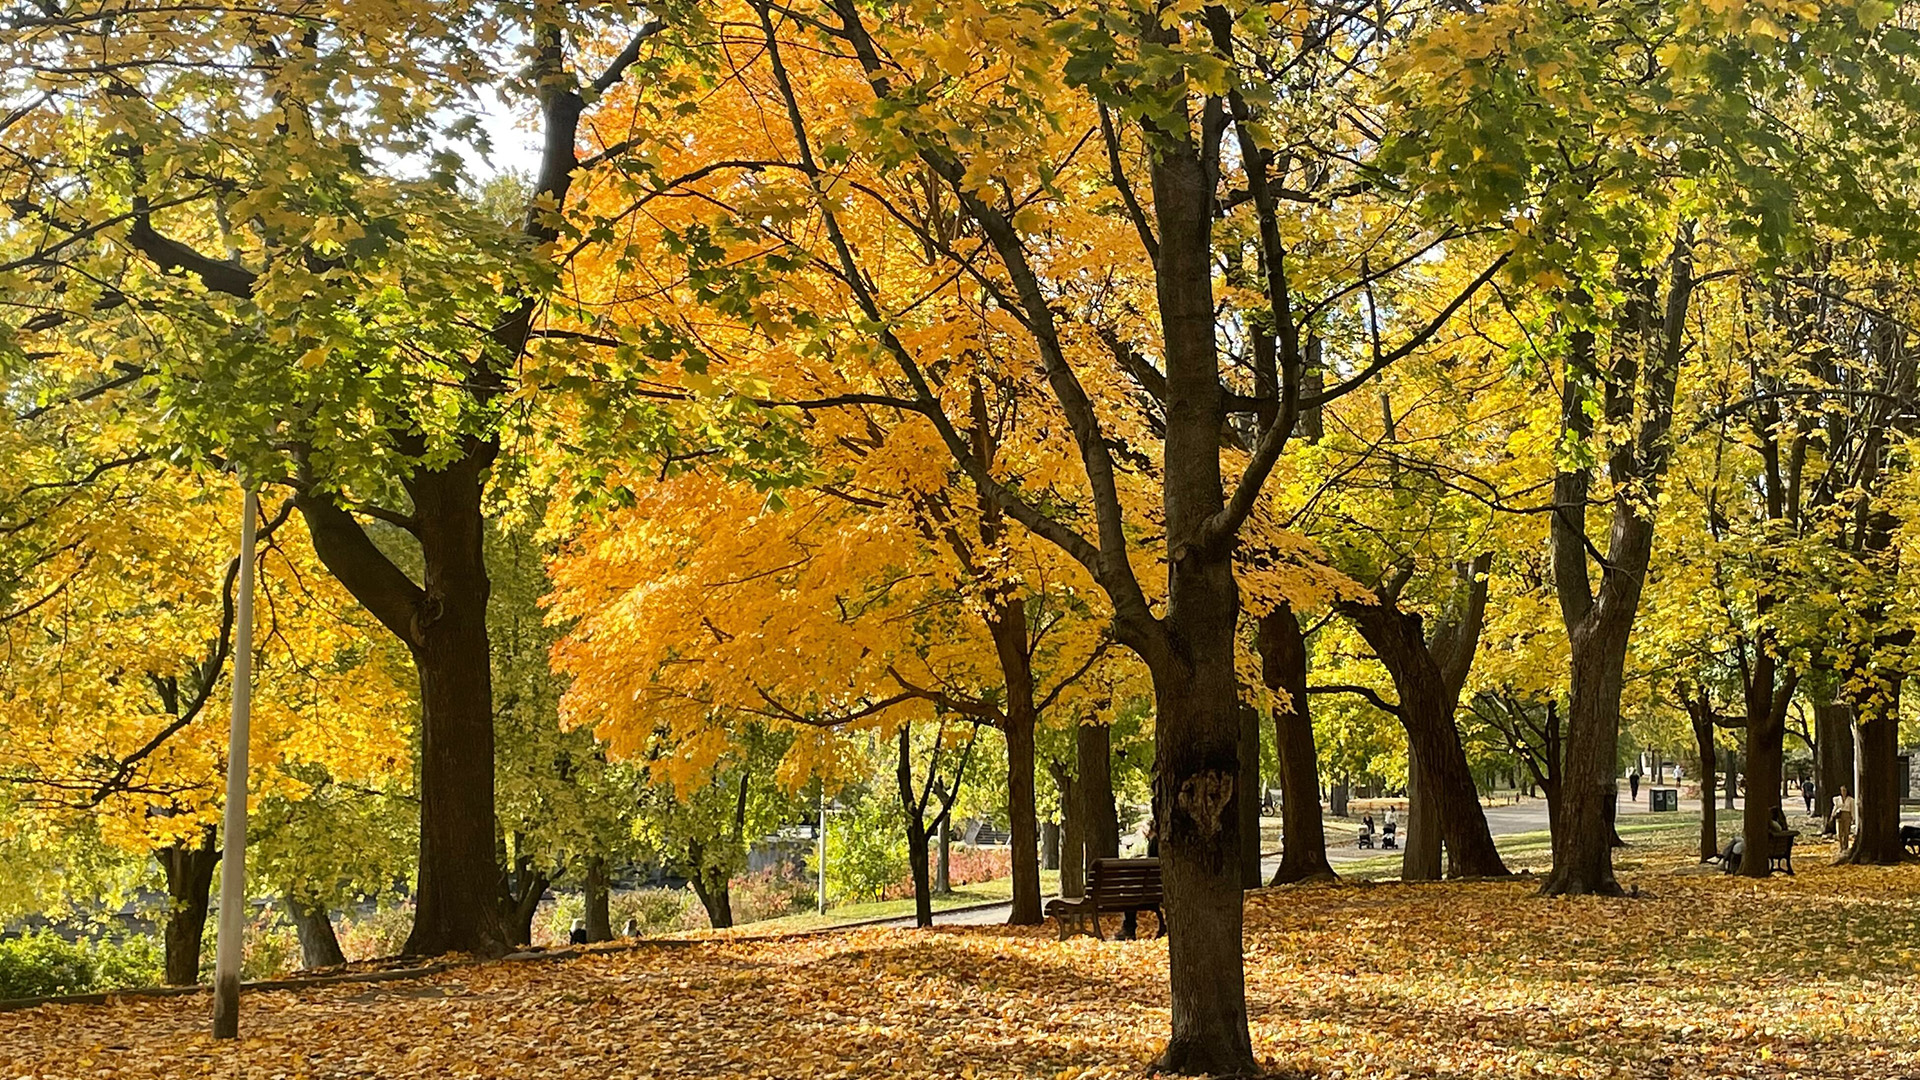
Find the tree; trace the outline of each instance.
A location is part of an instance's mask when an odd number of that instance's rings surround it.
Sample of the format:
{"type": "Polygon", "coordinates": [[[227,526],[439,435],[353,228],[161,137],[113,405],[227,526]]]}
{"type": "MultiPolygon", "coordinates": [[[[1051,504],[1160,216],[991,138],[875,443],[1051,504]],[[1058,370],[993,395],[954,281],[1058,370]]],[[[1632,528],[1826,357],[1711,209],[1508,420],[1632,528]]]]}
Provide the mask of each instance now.
{"type": "Polygon", "coordinates": [[[1880,103],[1909,77],[1901,59],[1913,45],[1905,31],[1888,31],[1885,10],[1824,8],[1773,12],[1686,4],[1588,10],[1548,5],[1498,5],[1453,16],[1401,56],[1395,99],[1413,111],[1405,128],[1422,132],[1387,153],[1411,181],[1429,192],[1432,208],[1465,223],[1499,222],[1516,235],[1516,271],[1557,292],[1566,370],[1551,524],[1556,589],[1571,644],[1565,806],[1547,894],[1618,893],[1610,858],[1622,672],[1653,549],[1654,517],[1671,458],[1675,393],[1687,348],[1686,323],[1699,280],[1728,267],[1695,273],[1701,240],[1752,243],[1768,262],[1805,245],[1816,222],[1904,246],[1903,228],[1880,197],[1883,168],[1899,169],[1904,152],[1880,103]],[[1593,509],[1611,503],[1607,546],[1600,549],[1593,509]],[[1500,161],[1499,168],[1475,167],[1484,156],[1500,161]]]}
{"type": "Polygon", "coordinates": [[[505,950],[495,905],[492,762],[482,495],[499,452],[499,409],[538,326],[571,186],[590,165],[576,154],[583,115],[631,72],[663,23],[624,4],[524,7],[466,3],[357,9],[319,20],[302,5],[264,4],[237,21],[214,9],[83,4],[18,14],[0,52],[8,100],[30,103],[9,118],[10,160],[1,178],[14,218],[0,272],[41,284],[9,342],[57,337],[129,368],[106,382],[136,380],[158,406],[160,448],[242,464],[253,481],[286,483],[325,566],[414,657],[422,702],[420,853],[412,953],[505,950]],[[475,92],[493,88],[538,108],[545,147],[529,202],[516,227],[500,227],[457,189],[458,146],[476,131],[475,92]],[[591,42],[616,33],[626,45],[611,56],[591,42]],[[384,544],[414,549],[396,562],[384,544]],[[425,177],[406,163],[427,158],[425,177]]]}

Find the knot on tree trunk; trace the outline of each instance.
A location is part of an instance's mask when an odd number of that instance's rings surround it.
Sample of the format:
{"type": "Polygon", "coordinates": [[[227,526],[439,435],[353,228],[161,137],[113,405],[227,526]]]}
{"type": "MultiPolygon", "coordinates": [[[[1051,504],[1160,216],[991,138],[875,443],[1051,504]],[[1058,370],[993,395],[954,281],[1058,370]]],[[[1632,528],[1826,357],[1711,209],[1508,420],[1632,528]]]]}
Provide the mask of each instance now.
{"type": "Polygon", "coordinates": [[[1176,799],[1177,809],[1193,820],[1201,836],[1210,838],[1218,835],[1222,830],[1225,811],[1233,795],[1235,780],[1232,774],[1217,770],[1204,770],[1183,780],[1176,799]]]}

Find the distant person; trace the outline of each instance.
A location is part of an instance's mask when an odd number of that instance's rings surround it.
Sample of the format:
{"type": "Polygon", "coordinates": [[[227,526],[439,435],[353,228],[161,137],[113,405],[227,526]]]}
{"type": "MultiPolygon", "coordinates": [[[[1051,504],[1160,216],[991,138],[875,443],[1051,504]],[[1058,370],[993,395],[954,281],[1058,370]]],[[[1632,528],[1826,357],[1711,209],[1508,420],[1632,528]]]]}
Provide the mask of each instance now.
{"type": "Polygon", "coordinates": [[[626,938],[633,938],[639,936],[639,925],[636,918],[629,918],[623,926],[622,936],[626,938]]]}
{"type": "Polygon", "coordinates": [[[1810,777],[1803,777],[1800,785],[1806,813],[1810,815],[1813,813],[1816,790],[1816,786],[1810,777]]]}
{"type": "Polygon", "coordinates": [[[583,945],[588,943],[588,934],[584,920],[575,918],[572,922],[568,940],[569,945],[583,945]]]}
{"type": "Polygon", "coordinates": [[[1854,798],[1850,795],[1849,787],[1842,785],[1834,799],[1830,819],[1836,830],[1836,837],[1840,848],[1844,851],[1850,848],[1856,808],[1854,798]]]}
{"type": "Polygon", "coordinates": [[[1640,770],[1636,767],[1629,775],[1630,801],[1637,801],[1642,774],[1640,770]]]}

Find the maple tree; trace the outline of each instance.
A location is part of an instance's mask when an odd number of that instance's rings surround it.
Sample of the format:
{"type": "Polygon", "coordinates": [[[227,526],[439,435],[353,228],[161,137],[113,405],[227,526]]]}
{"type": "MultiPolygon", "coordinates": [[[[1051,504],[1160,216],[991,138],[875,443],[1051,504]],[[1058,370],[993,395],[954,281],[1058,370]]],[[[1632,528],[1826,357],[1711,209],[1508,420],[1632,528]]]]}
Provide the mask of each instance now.
{"type": "Polygon", "coordinates": [[[666,21],[625,4],[404,4],[261,4],[240,15],[198,6],[91,4],[9,8],[1,64],[6,71],[8,160],[0,181],[12,218],[0,270],[26,297],[7,337],[20,350],[51,340],[116,384],[138,381],[159,408],[154,443],[242,464],[255,481],[288,483],[320,558],[357,600],[411,652],[419,672],[423,715],[420,851],[414,953],[505,948],[494,904],[492,704],[488,677],[482,493],[499,452],[498,409],[539,320],[568,192],[584,163],[576,146],[590,102],[630,75],[666,21]],[[498,223],[459,191],[461,143],[474,143],[477,95],[497,91],[538,111],[544,156],[518,221],[498,223]],[[381,548],[392,538],[413,544],[418,579],[381,548]]]}

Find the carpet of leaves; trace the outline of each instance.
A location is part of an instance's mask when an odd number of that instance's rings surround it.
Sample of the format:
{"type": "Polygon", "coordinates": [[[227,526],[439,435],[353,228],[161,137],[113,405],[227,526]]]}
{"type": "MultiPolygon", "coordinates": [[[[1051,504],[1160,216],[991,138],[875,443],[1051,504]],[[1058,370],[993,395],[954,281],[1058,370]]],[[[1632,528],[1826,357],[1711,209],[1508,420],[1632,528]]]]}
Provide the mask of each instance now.
{"type": "MultiPolygon", "coordinates": [[[[107,1006],[60,1006],[0,1015],[0,1080],[108,1078],[625,1078],[1138,1077],[1148,1069],[1168,1023],[1164,941],[1056,943],[1049,928],[952,928],[923,932],[875,928],[777,940],[721,939],[595,954],[553,962],[466,966],[424,980],[255,994],[244,1000],[245,1041],[218,1045],[205,1038],[206,998],[126,1000],[107,1006]]],[[[1531,882],[1317,887],[1259,892],[1248,899],[1248,992],[1257,1055],[1277,1074],[1322,1078],[1433,1077],[1920,1077],[1920,865],[1890,869],[1817,867],[1766,882],[1648,872],[1628,876],[1640,899],[1536,899],[1531,882]]]]}

